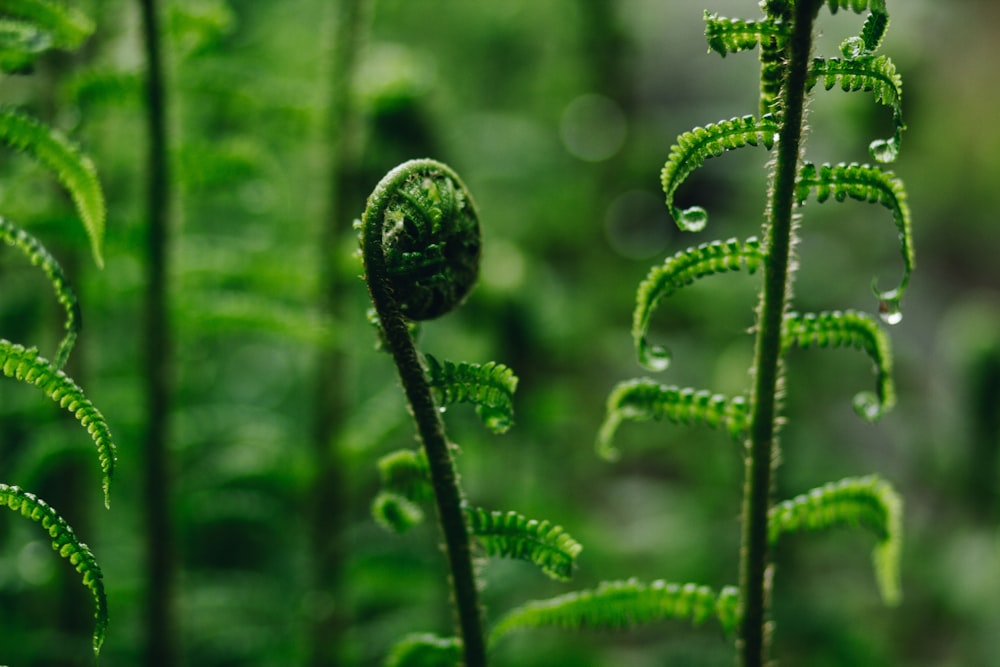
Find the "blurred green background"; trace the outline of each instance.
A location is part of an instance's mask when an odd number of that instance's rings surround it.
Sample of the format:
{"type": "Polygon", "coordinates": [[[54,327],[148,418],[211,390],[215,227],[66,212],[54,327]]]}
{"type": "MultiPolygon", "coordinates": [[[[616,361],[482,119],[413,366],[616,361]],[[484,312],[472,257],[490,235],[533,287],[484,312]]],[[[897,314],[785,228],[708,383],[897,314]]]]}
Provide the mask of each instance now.
{"type": "MultiPolygon", "coordinates": [[[[378,665],[393,642],[408,631],[450,632],[443,564],[433,523],[401,536],[385,534],[369,517],[379,455],[414,443],[390,359],[376,351],[350,222],[381,175],[406,158],[432,156],[453,165],[477,197],[485,237],[481,283],[461,310],[422,328],[422,350],[454,360],[506,362],[520,375],[515,429],[503,437],[487,434],[461,405],[446,415],[466,491],[472,503],[553,520],[584,544],[577,576],[569,585],[548,581],[529,564],[493,561],[482,567],[489,620],[520,602],[629,577],[735,584],[742,462],[724,434],[657,423],[624,425],[619,463],[599,461],[592,446],[608,392],[617,381],[644,374],[633,358],[629,332],[635,288],[651,266],[690,244],[757,233],[763,208],[767,153],[749,148],[710,162],[679,193],[681,205],[704,204],[712,217],[704,233],[680,234],[663,207],[657,175],[677,134],[699,125],[756,111],[756,59],[751,53],[718,58],[703,43],[702,10],[754,19],[758,3],[717,0],[706,5],[658,0],[377,1],[357,32],[355,104],[346,133],[330,129],[344,98],[336,70],[340,3],[315,0],[177,0],[164,5],[174,197],[169,270],[173,382],[169,437],[176,560],[177,665],[194,666],[378,665]],[[328,439],[316,444],[320,414],[333,422],[328,439]],[[333,412],[316,399],[327,390],[339,397],[333,412]],[[317,637],[340,662],[318,658],[317,637]]],[[[906,500],[903,605],[890,611],[880,603],[870,564],[871,535],[848,530],[789,538],[776,552],[775,654],[784,665],[990,666],[1000,654],[1000,267],[997,52],[1000,6],[986,0],[888,2],[892,20],[884,47],[903,76],[906,131],[896,171],[906,182],[914,215],[917,267],[894,338],[899,405],[874,427],[854,417],[850,397],[873,384],[869,362],[858,352],[815,350],[791,354],[778,496],[788,497],[844,476],[877,473],[894,483],[906,500]]],[[[96,552],[108,586],[111,626],[100,665],[145,665],[146,568],[142,327],[146,275],[145,138],[138,8],[125,1],[80,2],[99,28],[82,52],[46,57],[31,76],[4,78],[0,101],[23,106],[80,140],[98,165],[109,203],[106,269],[96,270],[61,190],[29,160],[6,151],[0,167],[0,210],[37,233],[66,265],[81,294],[85,330],[68,369],[108,418],[120,449],[111,510],[102,510],[98,468],[85,434],[37,392],[11,380],[0,383],[0,479],[34,491],[57,507],[96,552]]],[[[11,665],[90,665],[91,603],[71,568],[54,553],[36,524],[0,514],[0,662],[11,665]]],[[[882,208],[851,202],[804,207],[795,296],[797,309],[876,309],[871,280],[890,286],[901,270],[894,226],[882,208]]],[[[735,273],[701,282],[666,302],[655,318],[655,337],[672,347],[675,361],[661,381],[736,393],[746,389],[757,278],[735,273]]],[[[732,643],[715,627],[665,623],[631,633],[524,632],[498,648],[496,665],[731,665],[732,643]]],[[[890,117],[869,93],[818,92],[810,106],[809,158],[817,162],[865,161],[869,140],[889,134],[890,117]]],[[[0,335],[51,352],[61,331],[59,308],[44,281],[14,252],[0,254],[0,335]]],[[[862,22],[854,14],[822,15],[819,50],[829,56],[862,22]]]]}

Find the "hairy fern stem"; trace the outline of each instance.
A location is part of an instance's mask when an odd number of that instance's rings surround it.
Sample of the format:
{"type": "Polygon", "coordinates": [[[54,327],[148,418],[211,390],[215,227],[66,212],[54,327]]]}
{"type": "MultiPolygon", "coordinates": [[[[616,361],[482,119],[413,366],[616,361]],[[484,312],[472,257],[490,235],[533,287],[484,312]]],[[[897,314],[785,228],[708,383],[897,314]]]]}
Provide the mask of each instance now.
{"type": "Polygon", "coordinates": [[[738,639],[739,659],[742,667],[761,667],[767,663],[769,651],[768,597],[769,567],[768,525],[772,499],[772,473],[779,460],[777,438],[782,349],[782,324],[790,294],[793,275],[791,256],[794,228],[795,189],[804,125],[804,106],[811,53],[813,24],[820,5],[814,0],[798,0],[793,7],[793,25],[788,52],[789,56],[781,100],[782,108],[777,155],[775,160],[767,212],[763,284],[756,332],[750,430],[746,467],[740,573],[740,589],[744,607],[738,639]]]}

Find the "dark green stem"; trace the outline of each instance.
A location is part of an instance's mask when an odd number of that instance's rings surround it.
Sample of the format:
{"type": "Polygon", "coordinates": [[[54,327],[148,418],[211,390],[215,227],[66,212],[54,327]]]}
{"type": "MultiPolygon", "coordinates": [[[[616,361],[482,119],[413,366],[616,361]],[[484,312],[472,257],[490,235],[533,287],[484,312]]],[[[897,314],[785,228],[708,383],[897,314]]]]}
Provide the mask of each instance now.
{"type": "Polygon", "coordinates": [[[440,413],[434,400],[406,321],[390,286],[383,246],[383,228],[385,201],[392,190],[409,175],[404,170],[393,182],[383,183],[371,199],[362,219],[362,244],[368,288],[380,322],[385,342],[393,357],[426,454],[449,566],[459,635],[463,644],[465,667],[485,667],[486,660],[482,618],[472,559],[469,530],[465,518],[463,498],[440,413]]]}
{"type": "Polygon", "coordinates": [[[802,138],[806,81],[810,59],[813,24],[818,6],[815,0],[799,0],[795,4],[785,79],[781,97],[782,120],[768,209],[763,289],[758,319],[755,349],[751,426],[744,495],[740,582],[743,611],[739,636],[739,664],[743,667],[763,667],[767,662],[769,652],[768,601],[769,576],[768,517],[772,499],[772,475],[778,459],[776,441],[781,368],[781,344],[782,322],[791,286],[790,260],[793,230],[795,182],[797,176],[802,138]]]}
{"type": "Polygon", "coordinates": [[[147,641],[145,664],[151,667],[170,667],[175,664],[177,638],[173,599],[175,563],[173,522],[171,515],[168,444],[171,346],[167,298],[167,276],[170,206],[165,87],[158,9],[155,0],[141,0],[144,49],[147,66],[145,93],[147,126],[149,141],[147,165],[147,262],[148,266],[145,323],[145,385],[147,417],[145,464],[146,543],[148,578],[146,631],[147,641]]]}

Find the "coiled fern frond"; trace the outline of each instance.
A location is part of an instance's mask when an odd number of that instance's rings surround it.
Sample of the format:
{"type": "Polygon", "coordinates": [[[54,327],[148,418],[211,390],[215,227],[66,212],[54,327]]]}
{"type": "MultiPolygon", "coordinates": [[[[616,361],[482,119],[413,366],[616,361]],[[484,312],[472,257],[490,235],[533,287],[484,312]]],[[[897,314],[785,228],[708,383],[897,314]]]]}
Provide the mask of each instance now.
{"type": "Polygon", "coordinates": [[[774,544],[782,534],[804,529],[819,530],[833,527],[859,525],[873,532],[878,541],[873,553],[873,563],[881,595],[886,604],[897,605],[901,598],[899,567],[902,547],[902,519],[903,501],[891,485],[876,475],[856,478],[848,478],[828,484],[774,506],[769,515],[769,539],[774,544]]]}
{"type": "Polygon", "coordinates": [[[53,48],[59,49],[72,50],[80,46],[94,31],[94,25],[91,19],[77,9],[58,2],[47,0],[0,0],[0,18],[14,24],[29,28],[35,35],[31,43],[12,43],[9,50],[21,52],[27,59],[22,65],[29,65],[32,56],[53,48]]]}
{"type": "Polygon", "coordinates": [[[540,521],[528,518],[516,512],[487,511],[481,508],[472,508],[467,511],[471,531],[491,556],[513,558],[533,563],[552,579],[568,580],[571,576],[576,559],[583,547],[562,528],[546,520],[540,521]]]}
{"type": "Polygon", "coordinates": [[[477,413],[488,429],[497,434],[506,432],[513,424],[513,395],[516,390],[518,379],[511,369],[502,364],[492,361],[485,364],[439,361],[431,355],[424,355],[431,388],[440,407],[459,402],[473,403],[477,413]]]}
{"type": "Polygon", "coordinates": [[[814,345],[821,347],[851,347],[864,350],[873,361],[877,377],[876,393],[860,392],[855,396],[854,407],[859,416],[868,421],[875,421],[895,405],[895,392],[892,377],[892,356],[888,337],[871,316],[857,311],[831,311],[819,313],[787,313],[783,325],[783,344],[785,348],[794,345],[805,349],[814,345]]]}
{"type": "Polygon", "coordinates": [[[817,201],[822,203],[832,197],[841,202],[848,198],[880,204],[891,212],[898,232],[903,263],[903,274],[898,286],[889,290],[874,290],[890,310],[898,310],[899,303],[908,285],[910,275],[915,264],[911,227],[911,215],[903,182],[891,172],[887,172],[878,167],[856,163],[823,164],[818,167],[810,162],[804,162],[796,184],[796,196],[800,204],[806,200],[811,192],[815,191],[817,201]]]}
{"type": "Polygon", "coordinates": [[[681,251],[666,260],[662,265],[654,267],[637,289],[636,305],[633,315],[632,336],[640,363],[651,370],[661,371],[666,369],[670,360],[670,353],[665,347],[648,345],[647,336],[652,313],[659,301],[685,286],[692,284],[696,279],[713,274],[745,269],[752,275],[764,258],[758,239],[751,237],[742,243],[733,237],[725,242],[715,241],[681,251]]]}
{"type": "Polygon", "coordinates": [[[460,640],[454,637],[445,638],[429,633],[414,633],[404,637],[393,648],[386,659],[385,667],[459,667],[462,662],[462,648],[460,640]]]}
{"type": "Polygon", "coordinates": [[[90,241],[93,257],[98,266],[103,266],[103,241],[106,212],[104,196],[92,160],[80,152],[78,147],[58,131],[19,111],[8,106],[0,106],[0,140],[10,146],[29,155],[52,172],[69,192],[83,223],[90,241]]]}
{"type": "Polygon", "coordinates": [[[753,146],[762,145],[771,150],[780,127],[773,116],[765,115],[759,119],[751,115],[746,115],[695,128],[680,135],[671,149],[666,163],[661,172],[661,182],[666,198],[666,204],[679,228],[686,231],[699,231],[706,225],[708,216],[704,208],[697,206],[682,210],[673,204],[675,192],[690,174],[702,166],[707,159],[720,156],[725,152],[749,145],[753,146]]]}
{"type": "Polygon", "coordinates": [[[36,386],[51,399],[70,412],[88,432],[97,448],[98,456],[102,472],[105,505],[109,506],[110,481],[113,476],[116,459],[116,447],[106,420],[77,384],[49,361],[39,356],[38,350],[0,339],[0,366],[4,375],[36,386]]]}
{"type": "Polygon", "coordinates": [[[619,425],[625,420],[640,421],[665,419],[677,424],[699,424],[715,428],[724,427],[733,439],[739,441],[747,428],[748,410],[746,399],[741,396],[730,398],[710,391],[659,384],[647,377],[620,382],[609,395],[605,419],[600,428],[597,441],[597,452],[607,460],[616,460],[621,454],[612,444],[619,425]]]}
{"type": "Polygon", "coordinates": [[[66,363],[80,330],[81,318],[79,303],[69,281],[58,262],[35,237],[10,221],[0,216],[0,239],[23,252],[33,265],[37,266],[45,273],[53,287],[58,301],[66,311],[65,334],[58,348],[54,364],[55,368],[62,368],[66,363]]]}
{"type": "Polygon", "coordinates": [[[87,545],[79,541],[71,527],[52,507],[36,496],[17,487],[0,483],[0,506],[4,506],[40,524],[49,534],[52,539],[52,548],[62,557],[68,560],[82,576],[83,583],[92,593],[95,603],[95,625],[92,642],[95,655],[99,653],[105,638],[108,624],[108,611],[102,572],[93,554],[87,545]]]}
{"type": "Polygon", "coordinates": [[[773,40],[778,44],[787,39],[788,31],[786,26],[771,18],[765,18],[757,20],[748,20],[728,18],[706,11],[704,17],[706,28],[705,34],[710,48],[724,57],[728,54],[757,48],[761,44],[773,40]]]}
{"type": "Polygon", "coordinates": [[[660,580],[647,584],[634,579],[623,581],[603,582],[595,589],[574,592],[547,600],[532,601],[513,610],[500,619],[491,631],[489,644],[494,645],[504,636],[513,630],[530,628],[555,627],[566,629],[623,629],[668,619],[689,619],[697,625],[715,616],[726,631],[732,630],[738,617],[738,594],[735,588],[727,587],[718,593],[708,587],[691,583],[685,584],[670,583],[660,580]]]}

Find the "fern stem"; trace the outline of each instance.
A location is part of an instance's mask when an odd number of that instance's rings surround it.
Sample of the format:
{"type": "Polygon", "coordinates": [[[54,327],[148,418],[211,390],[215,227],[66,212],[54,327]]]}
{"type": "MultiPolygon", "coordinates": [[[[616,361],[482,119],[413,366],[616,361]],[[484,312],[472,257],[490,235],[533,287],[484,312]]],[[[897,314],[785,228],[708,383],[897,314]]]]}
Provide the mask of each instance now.
{"type": "Polygon", "coordinates": [[[371,215],[366,211],[362,230],[366,280],[383,331],[385,344],[392,354],[426,454],[449,566],[459,635],[462,639],[465,667],[485,667],[486,661],[483,622],[472,560],[470,531],[465,518],[465,505],[440,413],[435,403],[405,319],[391,287],[383,248],[383,214],[371,215]]]}
{"type": "Polygon", "coordinates": [[[146,548],[148,585],[146,619],[146,664],[152,667],[170,667],[175,664],[178,641],[174,604],[175,559],[173,522],[171,516],[169,460],[167,451],[171,386],[170,372],[171,348],[167,279],[170,207],[171,202],[168,157],[164,71],[157,4],[155,0],[141,0],[143,40],[147,68],[145,94],[148,139],[147,180],[148,229],[147,234],[147,282],[145,325],[145,382],[147,425],[145,461],[146,469],[146,548]]]}
{"type": "Polygon", "coordinates": [[[772,475],[778,460],[776,440],[782,352],[781,339],[782,322],[791,287],[792,269],[790,262],[794,218],[795,188],[803,131],[804,105],[810,60],[813,24],[819,5],[815,0],[798,0],[794,3],[792,32],[781,100],[782,119],[767,216],[763,289],[758,318],[754,363],[754,381],[751,402],[751,423],[744,496],[740,583],[743,610],[738,643],[741,667],[764,667],[769,655],[768,587],[769,575],[768,517],[772,500],[772,475]]]}

